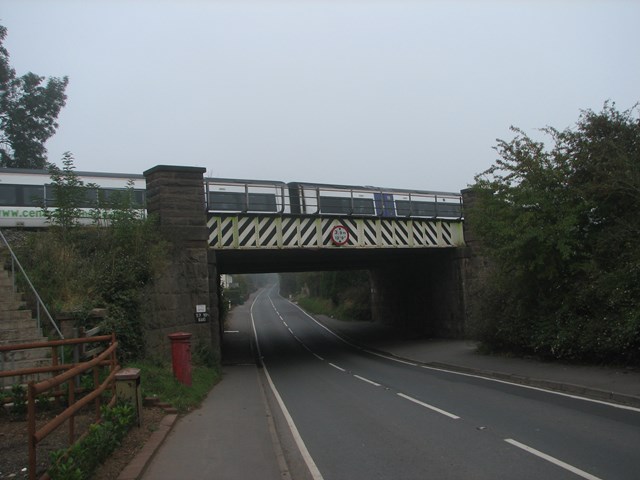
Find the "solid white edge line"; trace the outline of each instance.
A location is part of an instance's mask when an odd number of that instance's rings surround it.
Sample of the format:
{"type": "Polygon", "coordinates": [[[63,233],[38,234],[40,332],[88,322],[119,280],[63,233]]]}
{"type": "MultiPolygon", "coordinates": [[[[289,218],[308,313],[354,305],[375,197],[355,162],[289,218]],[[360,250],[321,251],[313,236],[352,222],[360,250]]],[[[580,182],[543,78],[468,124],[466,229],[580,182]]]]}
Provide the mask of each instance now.
{"type": "Polygon", "coordinates": [[[330,362],[329,361],[329,365],[343,372],[346,372],[346,370],[330,362]]]}
{"type": "Polygon", "coordinates": [[[365,382],[375,386],[378,387],[379,387],[382,385],[364,377],[357,375],[354,374],[353,376],[358,379],[365,382]]]}
{"type": "Polygon", "coordinates": [[[593,403],[601,404],[607,406],[629,411],[640,412],[640,408],[619,404],[609,402],[571,394],[554,390],[550,390],[539,387],[532,386],[484,376],[480,375],[461,372],[425,365],[420,365],[421,368],[464,376],[481,379],[484,380],[518,387],[542,392],[593,403]]]}
{"type": "Polygon", "coordinates": [[[567,393],[507,381],[476,374],[472,374],[414,363],[367,349],[365,349],[346,340],[311,316],[300,307],[294,303],[282,297],[282,298],[296,307],[317,324],[343,342],[355,348],[376,356],[399,363],[452,374],[481,379],[485,380],[543,392],[603,405],[629,411],[640,412],[640,408],[605,401],[567,393]]]}
{"type": "Polygon", "coordinates": [[[436,407],[409,396],[402,393],[397,393],[397,395],[410,401],[441,414],[453,419],[459,419],[460,417],[436,407]]]}
{"type": "Polygon", "coordinates": [[[259,358],[270,387],[279,405],[296,444],[309,470],[313,480],[324,480],[322,475],[317,467],[306,446],[289,412],[273,382],[266,366],[262,360],[256,328],[253,313],[253,308],[261,293],[256,298],[252,304],[250,310],[250,316],[259,358]]]}
{"type": "Polygon", "coordinates": [[[595,476],[553,457],[517,441],[512,439],[504,439],[504,441],[538,457],[543,459],[553,464],[569,471],[579,476],[588,480],[601,480],[600,478],[595,476]]]}
{"type": "Polygon", "coordinates": [[[387,355],[381,353],[366,349],[363,349],[363,351],[369,354],[390,360],[399,363],[415,367],[416,367],[420,366],[418,364],[387,355]]]}

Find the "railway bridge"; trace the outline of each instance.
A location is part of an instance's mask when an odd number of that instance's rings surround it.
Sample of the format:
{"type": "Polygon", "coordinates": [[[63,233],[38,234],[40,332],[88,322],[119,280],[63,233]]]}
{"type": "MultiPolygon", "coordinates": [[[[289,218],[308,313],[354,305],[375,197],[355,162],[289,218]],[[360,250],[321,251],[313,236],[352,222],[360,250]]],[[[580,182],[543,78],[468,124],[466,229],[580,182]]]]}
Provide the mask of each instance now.
{"type": "Polygon", "coordinates": [[[205,170],[197,167],[157,166],[145,172],[148,213],[158,217],[161,231],[173,246],[169,267],[163,277],[156,281],[147,320],[147,341],[150,348],[166,349],[166,335],[177,330],[192,332],[199,341],[211,342],[218,356],[222,331],[218,316],[219,275],[225,273],[252,273],[362,269],[369,270],[372,283],[373,320],[392,324],[408,335],[458,337],[463,336],[467,319],[465,282],[470,255],[464,239],[462,209],[446,210],[443,217],[368,215],[340,215],[328,213],[292,213],[291,207],[278,212],[208,212],[203,177],[205,170]]]}

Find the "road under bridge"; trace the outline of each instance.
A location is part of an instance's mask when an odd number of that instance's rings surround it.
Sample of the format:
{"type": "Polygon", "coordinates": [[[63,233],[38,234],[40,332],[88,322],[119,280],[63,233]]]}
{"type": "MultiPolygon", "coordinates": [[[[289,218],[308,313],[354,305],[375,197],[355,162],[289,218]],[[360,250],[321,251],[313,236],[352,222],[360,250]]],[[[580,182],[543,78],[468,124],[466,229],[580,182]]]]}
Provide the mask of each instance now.
{"type": "Polygon", "coordinates": [[[192,332],[201,339],[209,339],[218,355],[221,326],[217,317],[218,305],[219,275],[223,273],[255,273],[362,269],[370,271],[374,320],[392,324],[407,334],[453,337],[463,337],[467,318],[465,282],[471,257],[463,236],[463,218],[374,218],[328,215],[299,215],[219,214],[206,212],[203,183],[204,168],[158,166],[146,171],[148,213],[158,217],[161,230],[173,246],[168,271],[156,283],[147,324],[147,342],[150,348],[166,349],[166,335],[177,330],[192,332]],[[195,315],[196,310],[205,310],[208,315],[195,315]]]}

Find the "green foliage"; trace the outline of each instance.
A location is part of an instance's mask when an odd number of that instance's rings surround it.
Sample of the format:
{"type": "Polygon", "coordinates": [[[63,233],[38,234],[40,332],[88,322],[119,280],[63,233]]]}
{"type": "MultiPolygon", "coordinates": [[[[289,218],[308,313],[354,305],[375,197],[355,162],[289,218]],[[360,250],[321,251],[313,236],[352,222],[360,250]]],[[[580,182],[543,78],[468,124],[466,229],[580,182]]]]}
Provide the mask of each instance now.
{"type": "Polygon", "coordinates": [[[136,419],[135,409],[132,405],[122,403],[112,408],[103,407],[101,413],[101,422],[90,425],[88,435],[67,450],[59,450],[51,454],[51,466],[48,472],[52,480],[80,480],[89,479],[97,467],[119,446],[136,419]]]}
{"type": "Polygon", "coordinates": [[[27,391],[25,386],[21,384],[14,384],[11,389],[12,405],[9,412],[9,415],[12,420],[22,420],[25,418],[27,411],[27,391]]]}
{"type": "Polygon", "coordinates": [[[130,191],[123,192],[123,197],[114,202],[107,215],[100,215],[101,222],[92,227],[78,228],[79,207],[86,198],[86,188],[78,179],[74,171],[73,158],[69,155],[64,158],[64,168],[60,170],[52,169],[52,179],[58,207],[49,212],[55,226],[46,231],[31,235],[23,245],[17,247],[19,257],[40,295],[53,313],[66,312],[79,312],[77,326],[94,326],[82,324],[87,312],[94,308],[106,308],[108,313],[103,331],[115,332],[120,343],[118,351],[122,361],[144,355],[142,308],[144,289],[164,267],[168,246],[159,235],[154,218],[141,218],[139,210],[130,200],[130,191]]]}
{"type": "Polygon", "coordinates": [[[492,267],[483,292],[482,319],[475,332],[492,348],[518,350],[561,358],[640,362],[640,251],[637,240],[640,227],[640,123],[632,110],[620,112],[608,102],[600,113],[583,112],[575,128],[559,131],[549,127],[541,130],[551,138],[553,146],[549,149],[517,129],[515,138],[508,142],[500,140],[496,149],[501,157],[494,166],[476,178],[474,189],[477,201],[466,213],[466,219],[478,235],[492,267]]]}
{"type": "Polygon", "coordinates": [[[45,78],[30,72],[20,77],[16,76],[16,71],[9,65],[9,54],[3,43],[7,33],[6,27],[0,25],[0,166],[22,168],[44,168],[46,164],[46,149],[44,144],[55,132],[58,126],[56,121],[60,111],[67,101],[65,91],[69,78],[49,78],[45,84],[45,78]]]}
{"type": "Polygon", "coordinates": [[[82,214],[81,206],[84,206],[87,200],[87,188],[75,172],[74,160],[71,152],[65,152],[62,160],[63,168],[61,169],[51,162],[48,167],[49,172],[51,179],[51,189],[53,194],[54,208],[45,203],[44,208],[44,212],[48,222],[55,226],[61,227],[65,231],[70,228],[79,225],[82,214]]]}
{"type": "Polygon", "coordinates": [[[185,413],[199,406],[215,384],[221,379],[219,368],[195,363],[198,358],[194,356],[194,361],[191,372],[192,384],[189,388],[176,380],[173,374],[171,365],[162,362],[154,363],[148,360],[130,363],[126,366],[140,369],[142,376],[141,388],[144,397],[156,397],[165,402],[169,403],[181,413],[185,413]]]}
{"type": "Polygon", "coordinates": [[[315,313],[330,315],[346,320],[356,320],[369,321],[371,317],[370,282],[368,271],[331,271],[325,272],[289,273],[280,275],[280,290],[282,294],[295,296],[304,307],[315,313]]]}

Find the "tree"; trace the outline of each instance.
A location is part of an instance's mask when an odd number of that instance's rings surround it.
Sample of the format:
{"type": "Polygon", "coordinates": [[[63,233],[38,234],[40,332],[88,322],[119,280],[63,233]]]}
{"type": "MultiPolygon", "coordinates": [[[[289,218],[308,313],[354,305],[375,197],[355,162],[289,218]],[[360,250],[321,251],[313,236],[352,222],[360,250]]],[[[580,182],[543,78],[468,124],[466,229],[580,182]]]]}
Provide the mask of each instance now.
{"type": "Polygon", "coordinates": [[[640,124],[635,108],[622,112],[617,111],[614,104],[606,103],[602,112],[584,111],[574,129],[562,131],[549,127],[541,130],[551,138],[553,146],[549,149],[520,130],[513,129],[516,135],[510,142],[499,140],[496,149],[500,157],[490,169],[477,176],[474,187],[478,200],[465,216],[479,236],[493,268],[485,287],[483,305],[483,318],[477,333],[489,346],[532,352],[557,357],[589,359],[640,361],[640,248],[637,240],[640,230],[640,124]]]}
{"type": "Polygon", "coordinates": [[[48,164],[48,168],[51,180],[51,184],[50,189],[52,194],[52,198],[46,199],[55,205],[44,205],[44,213],[49,223],[55,226],[59,226],[64,230],[80,225],[80,221],[83,215],[82,207],[87,207],[89,189],[92,186],[84,184],[75,171],[74,158],[70,152],[65,152],[62,160],[63,166],[61,170],[56,164],[48,164]]]}
{"type": "Polygon", "coordinates": [[[20,77],[16,77],[16,73],[9,63],[9,54],[3,43],[7,33],[6,27],[0,25],[0,166],[7,167],[41,169],[46,167],[46,149],[44,144],[55,132],[58,126],[56,121],[60,111],[66,102],[65,90],[68,83],[68,78],[50,78],[45,82],[45,78],[30,72],[20,77]]]}

